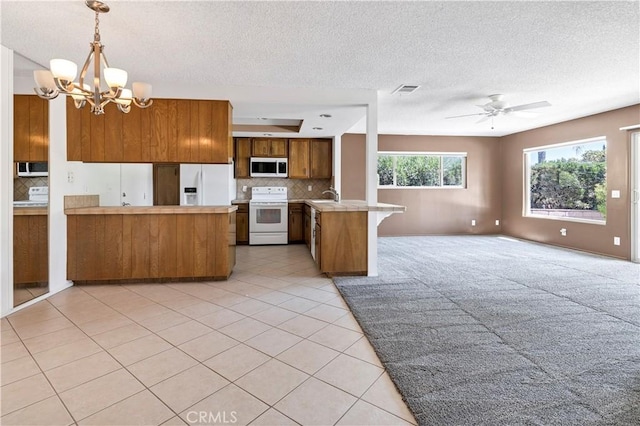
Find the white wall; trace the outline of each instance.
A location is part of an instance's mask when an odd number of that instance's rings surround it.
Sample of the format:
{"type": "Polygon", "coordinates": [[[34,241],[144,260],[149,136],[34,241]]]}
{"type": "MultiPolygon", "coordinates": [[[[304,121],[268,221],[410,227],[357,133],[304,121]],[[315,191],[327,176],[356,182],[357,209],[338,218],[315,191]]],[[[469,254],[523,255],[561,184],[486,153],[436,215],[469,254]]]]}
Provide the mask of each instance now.
{"type": "Polygon", "coordinates": [[[13,309],[13,214],[12,210],[13,190],[13,144],[8,142],[13,141],[13,51],[0,45],[0,236],[0,317],[7,314],[13,309]]]}
{"type": "Polygon", "coordinates": [[[67,223],[64,211],[64,195],[74,194],[73,185],[68,182],[67,175],[68,168],[66,158],[66,99],[61,96],[49,103],[49,296],[69,287],[73,283],[66,279],[67,251],[67,223]]]}

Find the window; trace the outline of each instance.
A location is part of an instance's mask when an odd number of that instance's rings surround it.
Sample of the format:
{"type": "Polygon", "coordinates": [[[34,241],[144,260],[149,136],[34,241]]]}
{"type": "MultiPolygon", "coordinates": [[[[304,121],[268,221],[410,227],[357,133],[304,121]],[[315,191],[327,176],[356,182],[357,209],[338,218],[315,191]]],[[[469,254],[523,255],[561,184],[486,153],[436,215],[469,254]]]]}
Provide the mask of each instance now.
{"type": "Polygon", "coordinates": [[[390,188],[416,187],[425,188],[449,187],[464,188],[465,184],[466,153],[403,153],[381,152],[378,156],[378,175],[379,187],[390,188]]]}
{"type": "Polygon", "coordinates": [[[560,218],[567,220],[606,222],[606,138],[598,138],[537,148],[524,151],[525,163],[527,174],[525,216],[552,218],[560,218]]]}

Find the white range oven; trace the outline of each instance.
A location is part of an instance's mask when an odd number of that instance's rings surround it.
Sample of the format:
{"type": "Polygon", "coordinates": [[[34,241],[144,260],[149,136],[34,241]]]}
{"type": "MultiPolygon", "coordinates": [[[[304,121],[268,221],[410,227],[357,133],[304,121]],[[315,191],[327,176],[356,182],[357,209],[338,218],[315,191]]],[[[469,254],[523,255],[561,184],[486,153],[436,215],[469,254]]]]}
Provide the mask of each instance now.
{"type": "Polygon", "coordinates": [[[249,245],[256,245],[283,244],[288,244],[288,212],[287,191],[287,187],[253,187],[251,199],[249,203],[249,245]]]}

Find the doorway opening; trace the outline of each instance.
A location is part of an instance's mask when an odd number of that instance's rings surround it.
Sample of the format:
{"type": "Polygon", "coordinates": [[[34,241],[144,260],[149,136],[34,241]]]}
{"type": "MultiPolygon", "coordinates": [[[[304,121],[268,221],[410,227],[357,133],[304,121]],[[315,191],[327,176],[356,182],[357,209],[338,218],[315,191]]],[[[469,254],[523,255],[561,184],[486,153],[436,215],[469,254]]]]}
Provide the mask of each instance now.
{"type": "Polygon", "coordinates": [[[180,205],[180,164],[153,164],[153,206],[172,205],[180,205]]]}

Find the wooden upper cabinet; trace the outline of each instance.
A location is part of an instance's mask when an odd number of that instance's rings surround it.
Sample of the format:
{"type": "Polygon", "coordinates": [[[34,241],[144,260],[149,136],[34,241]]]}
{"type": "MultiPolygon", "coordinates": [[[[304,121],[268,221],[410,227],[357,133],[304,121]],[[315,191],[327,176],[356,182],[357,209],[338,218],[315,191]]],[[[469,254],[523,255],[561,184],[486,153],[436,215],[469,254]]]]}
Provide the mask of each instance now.
{"type": "Polygon", "coordinates": [[[252,141],[252,157],[287,157],[288,151],[287,139],[254,138],[252,141]]]}
{"type": "Polygon", "coordinates": [[[289,178],[307,179],[308,178],[327,179],[332,177],[332,140],[328,139],[289,139],[289,178]]]}
{"type": "Polygon", "coordinates": [[[310,151],[310,139],[291,139],[289,142],[289,154],[288,169],[289,167],[288,177],[291,178],[305,179],[310,177],[309,157],[310,151]]]}
{"type": "Polygon", "coordinates": [[[270,145],[270,157],[287,157],[288,153],[288,143],[287,139],[272,139],[270,145]]]}
{"type": "Polygon", "coordinates": [[[44,162],[48,161],[49,147],[49,102],[34,95],[14,95],[14,162],[35,161],[39,161],[44,162]]]}
{"type": "Polygon", "coordinates": [[[235,143],[235,178],[250,178],[250,168],[251,146],[251,138],[236,138],[235,143]]]}
{"type": "Polygon", "coordinates": [[[332,178],[332,140],[326,139],[312,139],[310,149],[310,170],[311,168],[310,177],[313,178],[332,178]]]}
{"type": "Polygon", "coordinates": [[[96,116],[90,112],[90,107],[86,105],[81,109],[76,109],[71,99],[67,99],[67,157],[69,161],[103,162],[174,163],[198,163],[229,164],[233,158],[232,119],[232,107],[228,101],[154,99],[153,105],[145,109],[132,106],[129,114],[122,114],[112,102],[106,106],[104,115],[96,116]]]}

